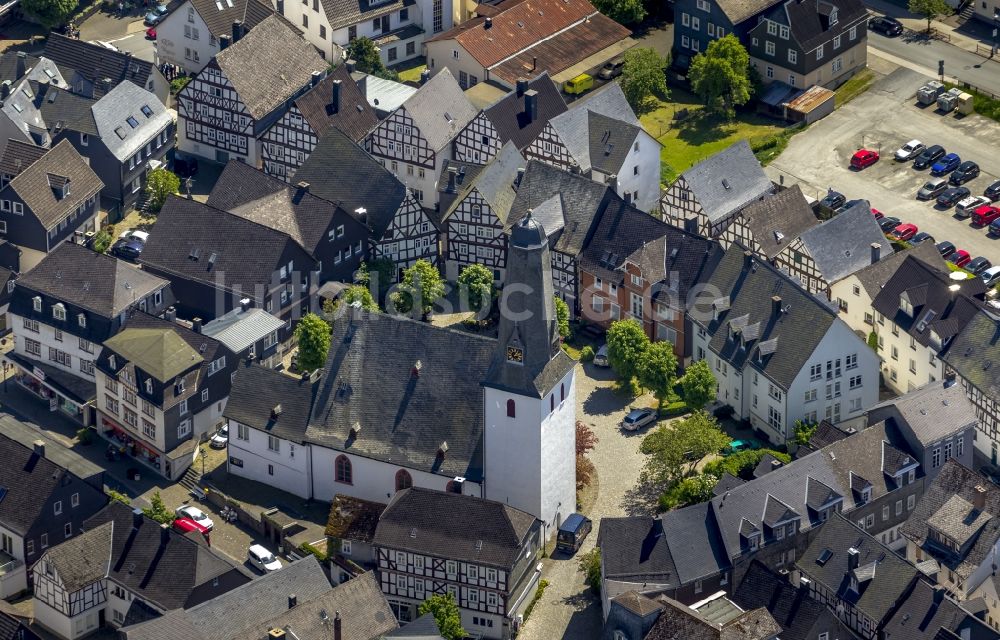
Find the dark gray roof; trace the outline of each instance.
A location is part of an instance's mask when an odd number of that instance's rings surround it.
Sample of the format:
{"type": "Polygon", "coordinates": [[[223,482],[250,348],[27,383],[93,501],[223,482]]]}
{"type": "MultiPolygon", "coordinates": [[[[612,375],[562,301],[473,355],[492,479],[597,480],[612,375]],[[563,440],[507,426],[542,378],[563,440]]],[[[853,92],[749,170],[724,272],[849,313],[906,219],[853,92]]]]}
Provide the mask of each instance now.
{"type": "Polygon", "coordinates": [[[906,258],[912,256],[920,260],[935,269],[942,271],[947,269],[945,262],[933,242],[922,242],[901,251],[897,251],[889,256],[882,256],[879,261],[857,271],[853,274],[860,282],[870,298],[874,299],[886,282],[900,267],[906,258]]]}
{"type": "Polygon", "coordinates": [[[19,443],[24,447],[32,448],[35,441],[42,441],[45,445],[45,457],[58,466],[65,469],[79,478],[90,481],[98,488],[103,487],[103,480],[104,469],[91,461],[75,448],[66,447],[63,442],[49,436],[45,431],[41,431],[30,425],[17,419],[10,414],[0,415],[0,432],[3,436],[19,443]]]}
{"type": "MultiPolygon", "coordinates": [[[[241,21],[244,32],[250,30],[266,18],[274,13],[272,6],[268,3],[257,0],[225,0],[221,2],[214,0],[189,0],[192,6],[203,20],[211,34],[216,37],[232,35],[232,26],[234,21],[241,21]]],[[[182,14],[176,8],[175,13],[182,14]]]]}
{"type": "Polygon", "coordinates": [[[860,21],[867,17],[867,11],[861,0],[822,0],[814,6],[802,6],[802,3],[786,2],[775,8],[771,13],[776,21],[790,25],[792,38],[797,41],[802,51],[810,52],[821,44],[846,33],[852,28],[856,28],[860,21]],[[829,24],[829,15],[835,7],[838,13],[837,23],[829,24]]]}
{"type": "Polygon", "coordinates": [[[883,630],[885,640],[934,640],[939,630],[944,629],[968,640],[1000,640],[1000,633],[972,615],[942,589],[920,581],[889,620],[883,630]]]}
{"type": "Polygon", "coordinates": [[[152,75],[158,73],[154,63],[135,57],[131,54],[110,50],[102,46],[52,32],[48,36],[42,57],[50,59],[63,70],[63,76],[71,82],[71,75],[64,70],[70,69],[94,84],[94,95],[99,98],[105,91],[101,81],[107,78],[111,80],[111,88],[127,80],[140,87],[145,89],[152,75]]]}
{"type": "Polygon", "coordinates": [[[429,612],[402,627],[383,636],[384,639],[407,638],[411,640],[443,640],[436,621],[432,613],[429,612]]]}
{"type": "Polygon", "coordinates": [[[44,294],[73,305],[90,310],[107,319],[118,315],[133,305],[136,300],[169,286],[169,282],[107,255],[97,253],[75,243],[63,243],[47,254],[41,262],[17,280],[17,287],[44,294]]]}
{"type": "Polygon", "coordinates": [[[451,477],[462,476],[477,482],[482,475],[483,412],[480,402],[469,402],[469,398],[481,398],[480,383],[497,347],[494,340],[384,314],[345,314],[334,322],[330,351],[317,392],[306,441],[357,455],[451,477]],[[442,459],[437,452],[445,441],[449,448],[442,459]],[[360,425],[360,433],[351,436],[353,426],[360,425]],[[418,361],[421,366],[413,375],[418,361]]]}
{"type": "Polygon", "coordinates": [[[28,629],[29,619],[20,617],[15,611],[0,610],[0,640],[39,640],[39,636],[28,629]]]}
{"type": "Polygon", "coordinates": [[[726,492],[740,485],[744,484],[745,481],[726,472],[725,471],[716,484],[713,490],[713,495],[717,496],[722,495],[726,492]]]}
{"type": "Polygon", "coordinates": [[[591,168],[608,175],[620,173],[623,164],[632,148],[634,142],[642,130],[641,126],[603,115],[598,113],[590,112],[588,122],[589,156],[591,168]]]}
{"type": "Polygon", "coordinates": [[[318,138],[332,128],[336,128],[356,142],[362,140],[369,131],[377,125],[378,119],[374,109],[367,101],[364,94],[352,78],[345,65],[339,65],[314,87],[295,100],[295,104],[318,138]],[[332,95],[335,82],[339,82],[340,90],[340,106],[338,110],[333,109],[332,95]]]}
{"type": "MultiPolygon", "coordinates": [[[[513,143],[506,143],[496,157],[481,169],[473,166],[468,167],[461,185],[455,185],[461,195],[455,199],[441,217],[442,221],[446,221],[468,194],[475,190],[489,205],[491,210],[498,218],[501,224],[505,223],[516,196],[515,184],[519,169],[524,169],[525,161],[513,143]]],[[[448,188],[448,167],[457,163],[453,161],[444,166],[439,183],[439,190],[448,188]]]]}
{"type": "Polygon", "coordinates": [[[672,586],[678,586],[680,582],[661,519],[644,516],[606,517],[601,519],[598,542],[604,567],[603,579],[610,580],[650,582],[672,586]]]}
{"type": "Polygon", "coordinates": [[[911,583],[919,575],[915,567],[837,513],[827,520],[820,528],[796,564],[806,574],[815,582],[832,592],[838,598],[852,604],[861,612],[879,625],[908,592],[911,583]],[[848,551],[852,547],[859,552],[858,569],[869,568],[874,562],[874,575],[868,580],[859,580],[860,594],[849,589],[848,551]],[[828,558],[821,564],[817,558],[826,551],[830,552],[828,558]]]}
{"type": "Polygon", "coordinates": [[[173,118],[167,109],[154,94],[131,83],[121,83],[92,105],[91,109],[100,139],[118,161],[124,163],[163,130],[172,123],[173,118]],[[137,126],[132,126],[131,122],[136,122],[137,126]]]}
{"type": "Polygon", "coordinates": [[[887,257],[892,254],[893,248],[878,226],[867,202],[861,201],[827,221],[802,233],[801,239],[820,272],[823,279],[828,283],[836,282],[872,264],[871,258],[873,242],[881,245],[880,256],[887,257]]]}
{"type": "Polygon", "coordinates": [[[502,144],[512,141],[519,150],[523,150],[535,140],[550,120],[566,111],[567,107],[558,89],[546,72],[528,81],[528,90],[536,91],[536,116],[533,121],[529,119],[525,110],[525,97],[515,89],[492,105],[484,109],[484,114],[493,126],[502,144]]]}
{"type": "Polygon", "coordinates": [[[18,174],[43,156],[49,149],[11,138],[7,141],[7,145],[0,157],[0,174],[14,175],[18,174]]]}
{"type": "Polygon", "coordinates": [[[567,111],[550,119],[551,126],[574,159],[585,173],[593,167],[599,168],[605,164],[602,159],[604,147],[600,145],[600,139],[609,128],[613,128],[616,134],[614,143],[619,149],[615,156],[622,151],[621,146],[630,147],[641,125],[617,82],[611,82],[575,101],[567,111]],[[604,127],[592,126],[591,121],[596,117],[598,123],[605,123],[604,127]],[[617,120],[621,124],[609,125],[608,119],[617,120]],[[600,155],[594,156],[595,144],[600,155]],[[592,139],[596,134],[597,140],[592,139]]]}
{"type": "Polygon", "coordinates": [[[984,311],[978,311],[953,340],[951,347],[943,356],[944,361],[962,378],[974,386],[986,396],[993,398],[1000,397],[1000,377],[992,366],[1000,361],[1000,321],[984,311]]]}
{"type": "Polygon", "coordinates": [[[56,573],[59,582],[68,595],[107,577],[109,573],[114,526],[114,522],[105,522],[97,527],[59,544],[44,553],[44,557],[50,564],[56,573]]]}
{"type": "Polygon", "coordinates": [[[700,578],[717,574],[730,568],[730,562],[720,534],[719,524],[711,503],[702,503],[662,514],[661,518],[663,530],[668,542],[678,577],[682,584],[688,584],[700,578]]]}
{"type": "Polygon", "coordinates": [[[710,156],[682,174],[688,188],[692,193],[711,223],[720,222],[743,207],[772,193],[774,189],[772,182],[768,179],[746,140],[741,140],[722,151],[710,156]]]}
{"type": "Polygon", "coordinates": [[[98,136],[99,131],[94,118],[93,107],[97,102],[95,99],[77,94],[65,89],[42,83],[31,83],[35,96],[34,103],[44,121],[44,126],[53,134],[63,129],[98,136]]]}
{"type": "Polygon", "coordinates": [[[96,195],[104,185],[85,159],[76,150],[69,141],[64,139],[16,176],[7,187],[16,193],[45,229],[56,227],[85,203],[88,198],[96,195]],[[70,185],[70,194],[64,197],[59,188],[67,181],[70,185]],[[55,183],[51,176],[58,179],[59,184],[55,183]]]}
{"type": "Polygon", "coordinates": [[[747,227],[767,258],[772,259],[796,240],[805,231],[820,224],[797,184],[790,188],[780,191],[774,195],[752,203],[746,206],[741,213],[747,227]]]}
{"type": "Polygon", "coordinates": [[[975,411],[975,407],[959,384],[946,385],[938,381],[870,408],[868,412],[869,416],[876,416],[880,419],[891,418],[899,427],[908,429],[923,446],[929,446],[947,437],[973,427],[978,423],[975,411]]]}
{"type": "Polygon", "coordinates": [[[747,251],[737,243],[732,243],[708,281],[728,300],[729,308],[718,313],[716,319],[708,322],[706,328],[710,335],[710,349],[740,370],[757,369],[785,389],[789,387],[834,323],[841,322],[833,311],[776,268],[747,251]],[[754,339],[737,340],[730,328],[730,321],[739,320],[747,328],[759,323],[759,335],[754,339]],[[781,313],[776,315],[773,309],[775,296],[780,298],[781,313]],[[776,349],[761,349],[774,344],[776,349]]]}
{"type": "Polygon", "coordinates": [[[529,534],[540,525],[538,520],[528,513],[499,502],[466,495],[423,488],[413,487],[396,493],[381,515],[372,545],[381,549],[403,550],[415,553],[491,566],[511,571],[519,559],[529,534]]]}
{"type": "Polygon", "coordinates": [[[282,105],[310,83],[313,72],[325,72],[330,65],[320,57],[316,49],[303,38],[299,31],[278,15],[271,14],[245,35],[215,56],[214,62],[223,72],[236,91],[251,117],[261,119],[282,105]]]}
{"type": "Polygon", "coordinates": [[[402,107],[413,120],[413,124],[434,152],[442,152],[450,143],[478,113],[476,109],[469,100],[448,68],[444,67],[416,92],[403,103],[402,107]]]}
{"type": "Polygon", "coordinates": [[[301,377],[293,377],[274,370],[253,364],[241,366],[237,371],[224,413],[227,418],[266,432],[277,437],[297,443],[302,443],[307,428],[313,397],[313,385],[301,377]]]}
{"type": "Polygon", "coordinates": [[[762,11],[776,4],[778,4],[779,0],[720,0],[719,6],[732,23],[736,25],[762,11]]]}

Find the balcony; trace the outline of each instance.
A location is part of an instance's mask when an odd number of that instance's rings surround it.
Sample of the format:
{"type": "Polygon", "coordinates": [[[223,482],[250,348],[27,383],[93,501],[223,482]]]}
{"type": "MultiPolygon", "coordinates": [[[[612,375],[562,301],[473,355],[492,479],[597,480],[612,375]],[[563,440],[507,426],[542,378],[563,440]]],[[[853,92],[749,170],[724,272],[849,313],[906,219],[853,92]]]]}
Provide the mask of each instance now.
{"type": "Polygon", "coordinates": [[[26,572],[25,565],[5,552],[0,551],[0,598],[7,598],[27,589],[26,572]]]}

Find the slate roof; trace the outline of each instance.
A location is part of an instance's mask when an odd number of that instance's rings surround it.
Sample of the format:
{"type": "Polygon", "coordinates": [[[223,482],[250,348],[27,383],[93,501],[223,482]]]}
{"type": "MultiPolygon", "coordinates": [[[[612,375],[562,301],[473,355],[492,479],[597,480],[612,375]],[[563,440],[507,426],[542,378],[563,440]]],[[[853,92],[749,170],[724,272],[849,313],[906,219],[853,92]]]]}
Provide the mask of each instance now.
{"type": "Polygon", "coordinates": [[[326,536],[338,539],[371,543],[374,539],[379,520],[387,505],[344,495],[337,494],[332,503],[325,531],[326,536]]]}
{"type": "Polygon", "coordinates": [[[201,333],[214,339],[224,344],[235,353],[239,354],[257,342],[284,326],[285,322],[260,308],[243,309],[238,307],[203,326],[201,333]]]}
{"type": "Polygon", "coordinates": [[[731,564],[720,534],[719,522],[710,502],[705,502],[669,512],[661,516],[663,530],[666,535],[677,574],[682,584],[688,584],[703,577],[715,575],[730,568],[731,564]]]}
{"type": "Polygon", "coordinates": [[[781,628],[769,613],[764,609],[741,612],[737,617],[720,624],[707,619],[693,609],[671,599],[662,596],[656,600],[666,606],[643,640],[768,640],[776,636],[781,632],[781,628]]]}
{"type": "Polygon", "coordinates": [[[888,278],[881,290],[872,302],[873,309],[895,324],[922,346],[930,348],[939,353],[946,350],[954,337],[982,307],[986,287],[981,278],[970,278],[960,283],[950,280],[948,272],[936,270],[910,255],[902,263],[892,276],[888,278]],[[903,305],[904,297],[912,307],[912,318],[903,305]]]}
{"type": "Polygon", "coordinates": [[[26,627],[31,622],[27,619],[18,617],[16,613],[0,610],[0,640],[37,640],[40,638],[26,627]]]}
{"type": "Polygon", "coordinates": [[[104,346],[161,382],[170,381],[194,366],[198,366],[204,362],[202,355],[173,330],[173,326],[163,326],[156,328],[136,328],[130,324],[120,332],[106,341],[104,346]]]}
{"type": "Polygon", "coordinates": [[[566,111],[567,107],[560,92],[547,73],[547,71],[528,81],[528,90],[536,91],[536,117],[530,121],[525,110],[525,97],[515,89],[484,110],[484,114],[493,126],[501,143],[513,142],[517,149],[522,150],[533,142],[552,118],[566,111]]]}
{"type": "Polygon", "coordinates": [[[336,67],[314,87],[295,100],[295,105],[318,137],[322,137],[330,128],[336,128],[357,143],[378,124],[378,118],[373,107],[368,104],[364,94],[352,78],[345,65],[341,64],[336,67]],[[335,111],[332,100],[333,86],[338,80],[340,84],[340,109],[335,111]]]}
{"type": "Polygon", "coordinates": [[[824,280],[828,283],[836,282],[872,264],[871,259],[871,244],[876,243],[881,244],[880,257],[887,257],[892,254],[893,249],[891,244],[878,226],[867,202],[861,201],[821,224],[802,233],[801,238],[809,254],[813,259],[824,280]]]}
{"type": "Polygon", "coordinates": [[[946,385],[941,382],[934,382],[904,395],[871,407],[868,412],[869,415],[888,416],[898,425],[909,429],[921,445],[928,447],[944,438],[973,427],[978,423],[974,405],[959,384],[946,385]]]}
{"type": "Polygon", "coordinates": [[[65,83],[60,71],[54,63],[43,56],[38,57],[24,53],[26,52],[9,49],[0,56],[0,81],[9,80],[15,83],[25,77],[40,82],[49,82],[60,85],[65,83]],[[19,64],[23,64],[22,69],[18,69],[19,64]]]}
{"type": "Polygon", "coordinates": [[[360,208],[366,209],[368,226],[373,230],[373,237],[381,238],[391,223],[397,211],[408,196],[407,188],[393,174],[345,134],[336,129],[331,129],[321,138],[311,154],[295,173],[295,180],[310,182],[310,193],[326,200],[336,203],[348,212],[354,213],[360,208]]]}
{"type": "Polygon", "coordinates": [[[214,61],[232,84],[251,117],[260,120],[279,107],[310,83],[313,72],[325,72],[329,64],[320,57],[316,49],[303,38],[299,31],[278,15],[274,14],[267,17],[245,35],[215,56],[214,61]]]}
{"type": "MultiPolygon", "coordinates": [[[[256,0],[223,0],[217,4],[216,0],[189,0],[192,6],[203,20],[211,34],[217,38],[221,36],[231,36],[233,22],[239,20],[242,24],[242,28],[245,33],[275,12],[270,4],[256,0]]],[[[179,8],[173,12],[180,14],[179,8]]]]}
{"type": "Polygon", "coordinates": [[[1000,634],[975,617],[960,604],[946,594],[942,588],[920,581],[885,625],[883,631],[887,640],[934,640],[939,630],[943,629],[953,633],[958,637],[970,640],[998,640],[1000,634]]]}
{"type": "Polygon", "coordinates": [[[46,551],[44,556],[54,569],[61,584],[67,594],[71,594],[108,576],[110,569],[110,552],[113,537],[114,523],[109,521],[104,523],[85,533],[65,541],[46,551]]]}
{"type": "Polygon", "coordinates": [[[900,529],[900,534],[914,542],[964,581],[989,557],[992,548],[1000,538],[1000,490],[983,476],[963,466],[953,458],[945,463],[916,506],[900,529]],[[963,555],[944,550],[929,539],[932,524],[946,528],[942,533],[957,537],[970,535],[961,523],[967,516],[979,521],[978,534],[974,542],[963,555]],[[981,513],[971,508],[974,503],[977,486],[985,490],[985,508],[981,513]],[[979,520],[983,516],[989,516],[984,520],[979,520]]]}
{"type": "Polygon", "coordinates": [[[240,366],[237,371],[224,412],[226,418],[266,432],[277,437],[296,443],[303,442],[312,404],[313,386],[309,381],[254,364],[240,366]],[[280,406],[280,412],[273,411],[280,406]]]}
{"type": "Polygon", "coordinates": [[[900,267],[907,258],[911,256],[940,271],[947,269],[945,262],[936,248],[933,242],[922,242],[901,251],[897,251],[888,256],[881,256],[880,261],[856,271],[853,275],[858,279],[870,298],[874,299],[885,284],[900,267]]]}
{"type": "Polygon", "coordinates": [[[432,613],[427,613],[402,627],[383,636],[384,639],[405,638],[412,640],[443,640],[436,621],[432,613]]]}
{"type": "Polygon", "coordinates": [[[790,188],[780,191],[774,195],[752,203],[746,206],[741,213],[747,227],[767,258],[772,259],[794,242],[805,231],[820,224],[797,184],[790,188]]]}
{"type": "Polygon", "coordinates": [[[371,0],[324,0],[322,6],[332,30],[340,29],[353,25],[372,20],[378,17],[394,13],[405,7],[415,4],[414,0],[393,0],[389,2],[379,2],[371,0]]]}
{"type": "Polygon", "coordinates": [[[6,438],[19,443],[24,447],[32,448],[36,441],[42,441],[45,445],[45,457],[56,465],[99,488],[103,487],[104,468],[92,462],[75,449],[66,447],[63,443],[38,430],[34,427],[8,414],[0,416],[0,432],[6,438]]]}
{"type": "Polygon", "coordinates": [[[746,140],[740,140],[726,149],[706,158],[682,174],[687,186],[703,209],[710,222],[715,223],[720,222],[750,203],[773,193],[774,186],[764,172],[746,140]]]}
{"type": "Polygon", "coordinates": [[[618,174],[632,147],[633,143],[641,131],[641,127],[613,118],[598,113],[590,112],[588,120],[589,158],[591,168],[606,174],[618,174]]]}
{"type": "MultiPolygon", "coordinates": [[[[460,194],[445,211],[441,218],[442,222],[446,221],[454,212],[468,194],[475,190],[488,204],[501,223],[505,223],[516,197],[515,183],[519,170],[525,168],[525,161],[513,143],[507,142],[497,156],[481,169],[473,169],[470,175],[466,176],[459,189],[460,194]]],[[[449,180],[446,165],[438,184],[447,189],[449,180]]]]}
{"type": "Polygon", "coordinates": [[[380,517],[372,545],[380,549],[400,550],[512,570],[523,552],[529,534],[538,527],[539,521],[528,513],[499,502],[455,493],[412,487],[396,493],[380,517]]]}
{"type": "Polygon", "coordinates": [[[600,520],[597,546],[600,547],[604,569],[603,578],[608,580],[651,582],[671,586],[680,585],[678,574],[661,519],[644,516],[606,517],[600,520]]]}
{"type": "Polygon", "coordinates": [[[129,53],[113,51],[102,46],[52,32],[48,35],[42,57],[50,59],[63,70],[63,76],[69,80],[72,74],[67,73],[65,69],[70,69],[94,84],[94,97],[100,98],[106,91],[101,82],[105,77],[111,80],[111,88],[127,80],[144,89],[148,86],[150,78],[154,73],[158,73],[153,63],[133,56],[129,53]]]}
{"type": "Polygon", "coordinates": [[[787,390],[835,322],[841,322],[833,311],[776,268],[747,252],[737,243],[732,243],[708,280],[728,301],[728,310],[720,310],[715,320],[703,324],[710,335],[709,348],[738,369],[756,369],[787,390]],[[745,317],[747,328],[759,323],[759,335],[752,339],[747,335],[743,341],[735,339],[729,322],[745,317]],[[773,309],[773,296],[779,296],[782,311],[776,318],[773,309]],[[770,353],[760,354],[767,342],[777,347],[770,353]]]}
{"type": "Polygon", "coordinates": [[[614,163],[602,156],[608,144],[613,146],[614,160],[618,159],[623,152],[627,153],[642,125],[629,105],[618,83],[612,82],[574,102],[567,111],[553,118],[549,123],[578,165],[585,174],[593,167],[601,168],[614,163]],[[610,138],[606,135],[610,130],[610,138]]]}
{"type": "Polygon", "coordinates": [[[60,130],[65,129],[98,136],[99,132],[94,116],[93,107],[98,101],[92,98],[73,93],[68,90],[41,83],[31,82],[35,96],[33,101],[44,123],[40,126],[46,127],[50,133],[55,134],[60,130]]]}
{"type": "Polygon", "coordinates": [[[978,311],[953,340],[951,347],[942,357],[947,365],[955,370],[956,374],[974,386],[986,396],[992,398],[1000,397],[1000,377],[992,366],[1000,361],[1000,322],[984,311],[978,311]]]}
{"type": "Polygon", "coordinates": [[[93,118],[101,140],[118,161],[124,163],[173,121],[171,114],[155,95],[131,83],[121,83],[92,105],[93,118]],[[137,122],[136,126],[132,126],[132,122],[137,122]]]}
{"type": "Polygon", "coordinates": [[[47,295],[72,305],[90,310],[106,318],[117,316],[128,308],[138,299],[169,286],[169,282],[107,255],[97,253],[75,243],[63,243],[47,254],[39,264],[18,279],[17,286],[47,295]]]}
{"type": "Polygon", "coordinates": [[[93,196],[103,188],[103,183],[84,158],[79,154],[68,140],[62,140],[40,158],[23,170],[9,183],[8,188],[14,191],[35,216],[46,230],[57,226],[79,207],[89,197],[93,196]],[[64,197],[54,189],[49,178],[49,174],[63,178],[70,183],[70,194],[64,197]]]}
{"type": "Polygon", "coordinates": [[[658,611],[662,611],[663,607],[661,603],[634,590],[630,590],[611,598],[611,602],[618,605],[639,616],[644,617],[650,614],[658,611]]]}
{"type": "Polygon", "coordinates": [[[823,0],[814,7],[803,6],[799,3],[783,3],[774,10],[776,20],[791,26],[791,35],[799,44],[802,51],[811,51],[821,44],[847,32],[858,25],[859,21],[866,17],[867,11],[863,3],[858,0],[823,0]],[[834,6],[838,12],[837,24],[829,25],[829,16],[834,6]]]}
{"type": "Polygon", "coordinates": [[[796,563],[800,570],[841,599],[852,604],[877,624],[881,623],[904,596],[910,584],[919,574],[915,567],[837,513],[832,516],[820,527],[812,541],[796,563]],[[859,551],[858,569],[870,569],[869,565],[874,563],[874,574],[869,580],[859,580],[860,594],[849,590],[848,551],[851,547],[859,551]],[[821,565],[816,559],[828,549],[833,554],[821,565]]]}
{"type": "Polygon", "coordinates": [[[778,4],[778,0],[719,0],[719,6],[732,23],[736,25],[762,11],[774,5],[778,4]]]}
{"type": "Polygon", "coordinates": [[[9,139],[0,159],[0,174],[5,174],[15,176],[45,155],[49,149],[15,139],[9,139]]]}
{"type": "Polygon", "coordinates": [[[345,315],[334,322],[330,351],[317,392],[306,441],[361,456],[451,477],[463,476],[477,483],[482,476],[483,411],[479,402],[469,402],[469,398],[482,398],[481,384],[497,346],[494,340],[401,318],[362,312],[345,315]],[[443,460],[437,453],[443,441],[449,445],[443,460]],[[362,429],[353,437],[351,430],[357,423],[362,429]],[[414,369],[418,360],[422,364],[415,377],[414,369]]]}
{"type": "Polygon", "coordinates": [[[443,68],[403,103],[402,107],[413,120],[413,124],[427,142],[431,150],[440,153],[464,128],[477,115],[478,111],[467,98],[448,68],[443,68]]]}

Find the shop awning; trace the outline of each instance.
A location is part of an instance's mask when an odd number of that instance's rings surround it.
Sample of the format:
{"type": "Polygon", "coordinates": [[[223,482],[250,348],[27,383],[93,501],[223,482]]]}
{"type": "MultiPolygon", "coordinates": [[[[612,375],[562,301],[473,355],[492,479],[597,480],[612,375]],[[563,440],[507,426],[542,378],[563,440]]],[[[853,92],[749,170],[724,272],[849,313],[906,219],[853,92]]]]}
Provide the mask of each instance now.
{"type": "Polygon", "coordinates": [[[9,352],[5,357],[52,388],[60,394],[80,405],[92,402],[96,396],[96,383],[75,376],[50,365],[14,352],[9,352]]]}

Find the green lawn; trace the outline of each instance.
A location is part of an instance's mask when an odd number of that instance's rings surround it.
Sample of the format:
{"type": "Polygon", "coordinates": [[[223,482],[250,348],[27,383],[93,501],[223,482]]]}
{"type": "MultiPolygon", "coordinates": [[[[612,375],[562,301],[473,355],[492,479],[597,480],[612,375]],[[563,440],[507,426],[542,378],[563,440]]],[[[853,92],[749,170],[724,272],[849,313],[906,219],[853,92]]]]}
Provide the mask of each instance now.
{"type": "Polygon", "coordinates": [[[792,128],[776,120],[753,114],[739,114],[733,122],[707,113],[698,98],[692,94],[676,88],[671,88],[671,102],[659,102],[656,109],[643,115],[640,119],[645,129],[663,144],[661,155],[661,183],[671,184],[678,175],[705,158],[726,148],[741,139],[747,139],[764,165],[782,150],[787,142],[787,137],[801,128],[792,128]],[[690,115],[682,121],[674,120],[674,114],[686,109],[690,115]]]}
{"type": "Polygon", "coordinates": [[[400,82],[412,82],[419,83],[421,73],[426,67],[426,59],[423,57],[419,57],[396,66],[394,69],[398,73],[400,82]]]}
{"type": "Polygon", "coordinates": [[[868,89],[874,81],[875,77],[873,72],[869,69],[865,68],[860,71],[848,80],[836,90],[835,104],[837,108],[842,106],[868,89]]]}

